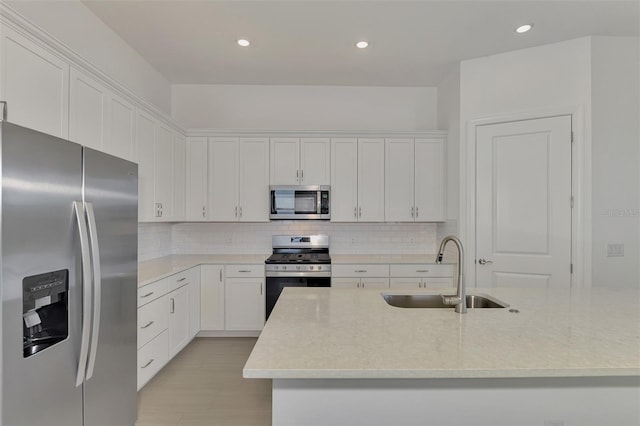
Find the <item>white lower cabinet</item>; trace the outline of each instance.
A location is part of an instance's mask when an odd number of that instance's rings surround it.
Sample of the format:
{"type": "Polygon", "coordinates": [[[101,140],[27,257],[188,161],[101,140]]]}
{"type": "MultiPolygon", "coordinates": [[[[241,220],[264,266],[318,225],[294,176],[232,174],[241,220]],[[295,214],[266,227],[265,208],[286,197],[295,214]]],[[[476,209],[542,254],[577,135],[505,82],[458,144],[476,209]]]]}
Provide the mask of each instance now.
{"type": "Polygon", "coordinates": [[[331,286],[334,288],[351,288],[374,289],[384,289],[389,288],[389,264],[341,264],[332,266],[332,275],[331,286]]]}
{"type": "Polygon", "coordinates": [[[189,311],[189,286],[185,285],[174,291],[168,295],[169,315],[168,327],[169,333],[169,358],[173,358],[179,351],[185,347],[190,340],[190,326],[189,322],[190,318],[189,311]]]}
{"type": "Polygon", "coordinates": [[[138,289],[138,330],[137,334],[138,360],[138,390],[142,388],[164,365],[189,343],[199,330],[200,324],[200,278],[199,273],[200,267],[195,267],[148,284],[138,289]]]}
{"type": "Polygon", "coordinates": [[[168,353],[169,340],[168,335],[168,330],[164,330],[161,334],[155,337],[154,339],[138,350],[137,361],[138,361],[137,374],[137,387],[139,391],[169,360],[168,353]]]}
{"type": "Polygon", "coordinates": [[[399,264],[390,266],[390,287],[393,289],[410,289],[423,288],[427,289],[432,288],[436,289],[453,287],[453,282],[454,266],[450,264],[399,264]]]}
{"type": "Polygon", "coordinates": [[[253,331],[262,330],[265,320],[265,289],[264,264],[255,264],[251,265],[226,265],[225,294],[225,330],[234,331],[253,331]]]}
{"type": "Polygon", "coordinates": [[[225,290],[224,279],[224,266],[220,265],[201,265],[200,270],[201,299],[200,326],[202,331],[217,331],[224,330],[225,310],[225,298],[224,294],[225,290]]]}

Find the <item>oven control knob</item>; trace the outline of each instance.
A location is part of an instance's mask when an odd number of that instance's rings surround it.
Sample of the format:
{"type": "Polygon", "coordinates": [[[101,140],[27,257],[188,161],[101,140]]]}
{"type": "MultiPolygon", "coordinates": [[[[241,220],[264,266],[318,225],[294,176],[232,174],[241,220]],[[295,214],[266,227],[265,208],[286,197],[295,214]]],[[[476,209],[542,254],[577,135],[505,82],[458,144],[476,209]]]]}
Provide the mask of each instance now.
{"type": "Polygon", "coordinates": [[[301,268],[298,264],[296,267],[297,270],[300,270],[301,268]]]}
{"type": "Polygon", "coordinates": [[[312,272],[314,270],[314,266],[310,266],[309,268],[312,272]]]}
{"type": "Polygon", "coordinates": [[[287,269],[287,266],[283,266],[282,269],[285,270],[287,269]]]}
{"type": "Polygon", "coordinates": [[[321,270],[322,268],[322,266],[318,266],[318,270],[321,270]]]}
{"type": "Polygon", "coordinates": [[[276,265],[274,265],[273,268],[274,270],[278,270],[278,266],[276,265]]]}

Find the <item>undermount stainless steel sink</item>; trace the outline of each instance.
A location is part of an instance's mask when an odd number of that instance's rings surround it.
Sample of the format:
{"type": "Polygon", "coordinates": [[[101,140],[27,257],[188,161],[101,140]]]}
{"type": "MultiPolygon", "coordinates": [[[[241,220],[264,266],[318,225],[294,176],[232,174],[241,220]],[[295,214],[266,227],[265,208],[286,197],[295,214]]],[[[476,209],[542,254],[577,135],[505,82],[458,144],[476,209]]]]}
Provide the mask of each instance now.
{"type": "MultiPolygon", "coordinates": [[[[406,308],[453,308],[453,306],[444,304],[441,295],[429,294],[381,294],[387,304],[395,307],[406,308]]],[[[490,296],[486,295],[466,295],[466,300],[467,308],[505,308],[509,306],[508,304],[490,296]]]]}

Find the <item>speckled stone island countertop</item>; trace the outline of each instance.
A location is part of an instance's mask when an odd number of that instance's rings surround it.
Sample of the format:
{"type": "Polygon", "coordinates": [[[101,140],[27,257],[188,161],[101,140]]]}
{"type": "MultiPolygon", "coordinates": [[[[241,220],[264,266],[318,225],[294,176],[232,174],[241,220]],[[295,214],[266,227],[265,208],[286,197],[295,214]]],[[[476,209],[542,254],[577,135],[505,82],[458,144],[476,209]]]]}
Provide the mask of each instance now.
{"type": "MultiPolygon", "coordinates": [[[[138,287],[142,286],[201,264],[257,264],[264,263],[271,253],[263,254],[240,254],[218,255],[172,255],[145,261],[139,263],[138,272],[138,287]]],[[[435,259],[435,254],[396,254],[392,255],[378,254],[338,255],[331,254],[332,264],[366,264],[433,263],[435,259]]]]}
{"type": "Polygon", "coordinates": [[[311,288],[285,288],[244,368],[244,377],[285,379],[304,378],[475,378],[613,376],[640,376],[640,298],[637,290],[597,289],[587,291],[520,289],[469,289],[468,294],[489,294],[509,304],[506,309],[469,309],[468,314],[456,314],[453,309],[409,309],[390,306],[383,300],[381,293],[421,293],[420,289],[411,291],[311,288]],[[518,313],[510,312],[510,308],[517,309],[518,313]]]}

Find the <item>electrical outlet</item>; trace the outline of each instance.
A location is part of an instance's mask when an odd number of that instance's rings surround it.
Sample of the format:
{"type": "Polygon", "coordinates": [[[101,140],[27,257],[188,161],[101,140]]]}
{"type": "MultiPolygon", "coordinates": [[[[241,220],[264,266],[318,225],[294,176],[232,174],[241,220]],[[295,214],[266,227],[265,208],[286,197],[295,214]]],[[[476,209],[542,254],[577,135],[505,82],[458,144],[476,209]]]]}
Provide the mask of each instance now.
{"type": "Polygon", "coordinates": [[[357,244],[357,237],[352,237],[351,240],[351,244],[357,244]]]}
{"type": "Polygon", "coordinates": [[[226,237],[225,241],[227,245],[231,245],[232,243],[232,237],[230,236],[226,236],[226,237]]]}
{"type": "Polygon", "coordinates": [[[607,246],[607,257],[624,257],[624,244],[614,244],[608,243],[607,246]]]}

